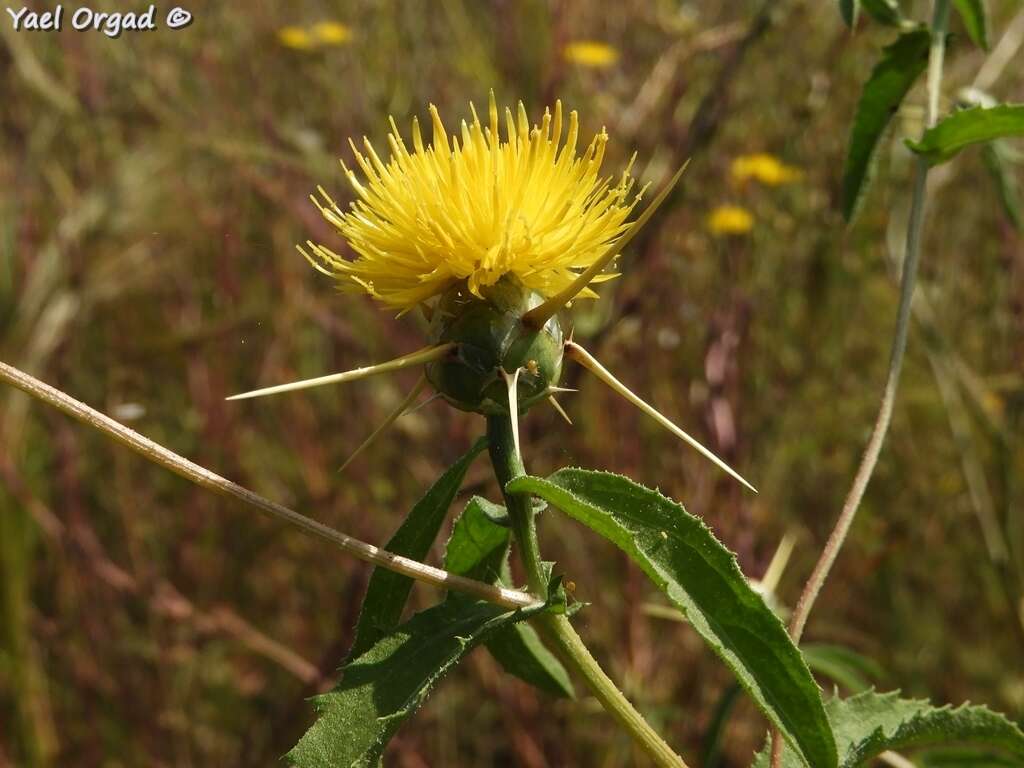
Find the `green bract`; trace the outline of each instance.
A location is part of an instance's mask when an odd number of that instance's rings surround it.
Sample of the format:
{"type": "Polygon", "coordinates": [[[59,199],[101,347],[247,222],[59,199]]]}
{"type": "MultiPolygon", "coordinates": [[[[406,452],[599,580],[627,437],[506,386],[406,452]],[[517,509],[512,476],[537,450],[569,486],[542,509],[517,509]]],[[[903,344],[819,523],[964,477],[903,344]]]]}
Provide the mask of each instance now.
{"type": "Polygon", "coordinates": [[[519,410],[524,411],[550,393],[550,388],[557,385],[561,372],[564,348],[562,329],[556,317],[552,317],[539,329],[530,328],[522,320],[523,314],[544,301],[540,294],[527,289],[511,278],[506,278],[485,290],[484,298],[475,297],[462,284],[443,294],[434,311],[431,327],[431,338],[436,343],[453,343],[457,345],[452,354],[425,366],[427,379],[450,404],[462,410],[491,415],[508,413],[508,387],[502,372],[512,374],[519,368],[518,393],[519,410]]]}

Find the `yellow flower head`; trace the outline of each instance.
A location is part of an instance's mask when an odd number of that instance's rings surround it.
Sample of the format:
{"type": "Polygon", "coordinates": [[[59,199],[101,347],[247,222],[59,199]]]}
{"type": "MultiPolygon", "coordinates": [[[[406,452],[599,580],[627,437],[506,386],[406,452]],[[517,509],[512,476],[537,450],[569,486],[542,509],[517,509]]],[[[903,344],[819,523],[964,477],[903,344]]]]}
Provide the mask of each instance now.
{"type": "Polygon", "coordinates": [[[295,26],[287,26],[278,30],[277,36],[280,43],[286,47],[296,50],[310,50],[316,47],[316,42],[308,32],[304,28],[295,26]]]}
{"type": "Polygon", "coordinates": [[[597,41],[576,41],[566,45],[563,52],[567,61],[587,67],[596,68],[607,68],[612,66],[619,60],[619,53],[617,49],[605,43],[597,41]]]}
{"type": "MultiPolygon", "coordinates": [[[[472,123],[461,123],[461,136],[450,139],[435,106],[429,107],[433,125],[433,145],[425,145],[416,119],[412,124],[412,151],[405,144],[392,118],[388,140],[391,156],[386,164],[364,137],[364,155],[350,142],[364,181],[342,163],[357,198],[345,212],[322,190],[313,200],[326,220],[344,236],[357,256],[348,260],[321,244],[307,243],[312,253],[299,248],[315,268],[337,279],[342,289],[365,293],[404,312],[462,282],[475,296],[507,274],[546,297],[554,296],[609,250],[628,227],[627,218],[640,196],[629,197],[634,183],[628,166],[617,182],[599,175],[608,136],[603,130],[577,155],[578,117],[571,111],[563,144],[563,116],[560,101],[531,129],[524,106],[505,110],[505,139],[500,138],[499,111],[491,94],[487,124],[482,123],[471,103],[472,123]]],[[[596,296],[587,288],[580,296],[596,296]]]]}
{"type": "Polygon", "coordinates": [[[311,27],[311,32],[314,39],[319,43],[323,45],[341,45],[350,42],[352,37],[352,30],[347,26],[338,22],[328,21],[322,21],[315,24],[311,27]]]}
{"type": "Polygon", "coordinates": [[[717,236],[726,235],[736,235],[748,233],[752,229],[754,221],[752,215],[744,208],[732,205],[722,205],[714,209],[707,218],[707,227],[712,234],[717,236]]]}
{"type": "Polygon", "coordinates": [[[777,186],[798,180],[802,174],[799,169],[786,165],[772,155],[763,153],[736,157],[731,166],[731,175],[735,181],[745,181],[752,178],[771,186],[777,186]]]}

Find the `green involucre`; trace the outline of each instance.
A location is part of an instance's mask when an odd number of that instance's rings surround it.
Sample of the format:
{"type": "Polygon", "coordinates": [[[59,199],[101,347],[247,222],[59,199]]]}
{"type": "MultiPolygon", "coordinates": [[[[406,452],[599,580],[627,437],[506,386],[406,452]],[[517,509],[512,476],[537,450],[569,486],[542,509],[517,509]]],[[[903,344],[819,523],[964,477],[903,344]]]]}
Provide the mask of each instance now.
{"type": "Polygon", "coordinates": [[[484,299],[473,296],[463,287],[453,288],[440,299],[432,317],[431,336],[436,343],[454,342],[458,345],[451,356],[427,364],[426,375],[433,387],[451,404],[459,409],[489,415],[508,413],[508,388],[502,372],[512,373],[521,368],[518,385],[518,404],[521,412],[549,395],[549,387],[556,386],[561,373],[563,357],[563,334],[557,317],[553,317],[540,329],[532,329],[522,322],[523,314],[544,301],[540,294],[527,290],[511,278],[505,278],[486,290],[484,299]]]}

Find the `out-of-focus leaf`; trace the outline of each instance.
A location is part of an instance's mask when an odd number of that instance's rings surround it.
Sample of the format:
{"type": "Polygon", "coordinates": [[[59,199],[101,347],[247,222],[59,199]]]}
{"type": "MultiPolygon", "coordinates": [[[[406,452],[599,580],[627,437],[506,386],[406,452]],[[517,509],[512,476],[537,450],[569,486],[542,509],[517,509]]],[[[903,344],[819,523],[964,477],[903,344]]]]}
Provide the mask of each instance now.
{"type": "Polygon", "coordinates": [[[963,149],[971,145],[1013,136],[1024,136],[1024,105],[1014,104],[1004,104],[989,108],[978,107],[954,112],[926,131],[919,142],[907,141],[908,148],[927,159],[930,164],[935,165],[948,161],[963,149]]]}
{"type": "MultiPolygon", "coordinates": [[[[494,522],[506,518],[505,508],[479,497],[473,497],[456,523],[446,548],[445,563],[446,570],[490,583],[508,580],[507,558],[510,542],[510,530],[494,522]]],[[[525,621],[499,630],[486,641],[486,647],[505,670],[552,696],[574,698],[575,694],[568,673],[558,659],[545,647],[536,631],[525,621]]],[[[463,600],[467,597],[454,593],[449,593],[449,600],[463,600]]]]}
{"type": "Polygon", "coordinates": [[[490,604],[468,600],[448,601],[420,613],[390,633],[378,639],[369,650],[345,666],[342,679],[333,690],[314,699],[317,719],[286,757],[291,764],[305,768],[366,768],[376,765],[387,743],[406,719],[420,707],[435,684],[471,650],[489,635],[525,618],[537,610],[511,612],[490,604]]]}
{"type": "Polygon", "coordinates": [[[953,4],[961,18],[968,34],[974,44],[985,50],[989,49],[987,12],[985,7],[984,0],[953,0],[953,4]]]}
{"type": "Polygon", "coordinates": [[[983,146],[983,160],[996,185],[1004,211],[1017,230],[1021,230],[1024,225],[1022,218],[1020,193],[1013,171],[1007,158],[1005,145],[1000,141],[993,141],[983,146]]]}
{"type": "Polygon", "coordinates": [[[926,67],[931,37],[927,30],[919,29],[904,33],[893,43],[884,49],[882,58],[875,67],[864,88],[855,114],[843,173],[842,188],[842,212],[848,222],[853,220],[866,193],[880,140],[906,94],[926,67]]]}
{"type": "Polygon", "coordinates": [[[860,0],[862,6],[864,10],[873,20],[884,25],[898,27],[905,21],[897,0],[860,0]]]}
{"type": "Polygon", "coordinates": [[[721,763],[721,749],[726,726],[743,691],[739,684],[732,684],[722,695],[715,709],[704,737],[704,743],[700,765],[704,768],[717,768],[721,763]]]}
{"type": "MultiPolygon", "coordinates": [[[[984,746],[997,749],[1014,760],[1013,765],[1024,766],[1024,733],[1003,716],[982,706],[934,707],[928,701],[903,699],[895,692],[880,694],[872,690],[844,699],[833,698],[826,705],[840,754],[840,768],[857,768],[886,750],[901,750],[945,744],[984,746]]],[[[783,753],[782,768],[802,768],[802,761],[788,746],[783,753]]],[[[755,760],[754,768],[768,768],[771,746],[766,746],[755,760]]]]}
{"type": "MultiPolygon", "coordinates": [[[[414,507],[385,547],[390,552],[419,560],[425,557],[437,536],[442,524],[472,462],[486,446],[486,439],[481,438],[445,472],[414,507]]],[[[413,583],[411,578],[377,567],[371,575],[355,632],[355,639],[348,658],[355,659],[398,625],[413,583]]]]}
{"type": "Polygon", "coordinates": [[[565,468],[546,479],[524,476],[509,482],[507,492],[536,494],[594,530],[626,553],[685,615],[694,628],[733,671],[737,679],[790,743],[797,746],[810,765],[821,768],[837,765],[835,746],[817,684],[779,619],[751,587],[732,555],[702,522],[677,503],[622,476],[609,473],[565,468]]]}
{"type": "Polygon", "coordinates": [[[823,644],[804,644],[801,648],[805,659],[811,670],[826,677],[844,687],[852,693],[858,693],[872,687],[872,680],[876,681],[884,676],[884,672],[878,663],[843,646],[823,644]]]}
{"type": "Polygon", "coordinates": [[[1018,768],[1021,764],[1020,760],[977,749],[963,748],[942,748],[929,750],[915,757],[915,763],[922,768],[1018,768]]]}
{"type": "Polygon", "coordinates": [[[860,0],[839,0],[839,9],[842,17],[847,26],[852,28],[856,22],[859,12],[860,0]]]}

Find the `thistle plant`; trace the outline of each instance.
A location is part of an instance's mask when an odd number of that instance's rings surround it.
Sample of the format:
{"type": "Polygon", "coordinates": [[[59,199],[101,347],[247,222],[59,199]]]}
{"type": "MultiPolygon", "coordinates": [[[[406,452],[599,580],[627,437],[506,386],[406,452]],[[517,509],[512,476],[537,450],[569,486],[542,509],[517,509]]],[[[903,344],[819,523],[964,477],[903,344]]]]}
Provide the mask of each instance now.
{"type": "MultiPolygon", "coordinates": [[[[851,25],[860,9],[898,34],[867,83],[855,117],[844,175],[844,212],[851,220],[864,198],[872,160],[889,122],[916,81],[927,71],[927,115],[923,132],[907,145],[915,154],[914,180],[890,364],[875,425],[845,504],[786,628],[770,594],[785,555],[778,557],[761,585],[751,582],[705,522],[659,492],[611,472],[566,467],[544,478],[529,475],[519,423],[546,406],[568,419],[557,398],[572,393],[561,384],[566,366],[575,363],[754,494],[747,479],[629,387],[574,338],[563,313],[574,302],[596,298],[603,282],[616,278],[616,260],[674,190],[685,169],[680,167],[649,201],[633,175],[633,159],[616,175],[602,171],[609,137],[603,130],[584,145],[576,112],[565,115],[560,101],[533,123],[523,105],[500,111],[492,93],[483,117],[470,103],[469,116],[451,136],[435,107],[429,107],[432,137],[426,141],[415,118],[407,139],[392,119],[385,161],[368,140],[352,147],[354,167],[343,166],[355,199],[343,208],[321,187],[311,200],[351,252],[310,241],[298,248],[309,263],[345,293],[365,294],[396,314],[423,313],[428,336],[421,349],[389,361],[240,393],[232,401],[340,384],[422,367],[415,385],[344,464],[380,437],[429,390],[452,407],[480,416],[480,438],[425,492],[383,549],[341,533],[214,474],[13,367],[0,363],[0,378],[208,489],[228,495],[337,546],[374,566],[338,686],[313,700],[317,719],[286,757],[297,767],[378,765],[390,740],[450,670],[481,646],[507,671],[549,696],[574,699],[581,684],[657,766],[687,765],[600,667],[572,624],[577,613],[602,609],[576,601],[571,576],[543,557],[539,520],[564,513],[619,548],[672,604],[668,614],[687,622],[736,678],[730,703],[742,690],[761,711],[771,731],[754,765],[829,768],[864,766],[881,755],[896,766],[906,759],[891,751],[955,742],[1000,751],[999,758],[971,756],[957,765],[1024,765],[1024,734],[1004,717],[979,706],[945,708],[868,690],[847,698],[823,695],[810,669],[822,670],[811,648],[800,646],[805,623],[850,530],[888,433],[906,345],[921,247],[929,171],[967,146],[1024,134],[1024,107],[989,103],[940,115],[942,75],[949,23],[950,0],[935,0],[929,26],[905,17],[894,0],[844,0],[839,4],[851,25]],[[452,524],[441,568],[424,562],[444,526],[470,465],[487,453],[501,498],[471,497],[452,524]],[[401,621],[415,580],[444,589],[440,603],[401,621]]],[[[798,172],[757,154],[734,168],[734,174],[780,183],[798,172]]],[[[984,46],[987,24],[981,3],[956,2],[973,40],[984,46]]],[[[752,223],[745,211],[718,209],[716,228],[722,233],[747,231],[752,223]]]]}

